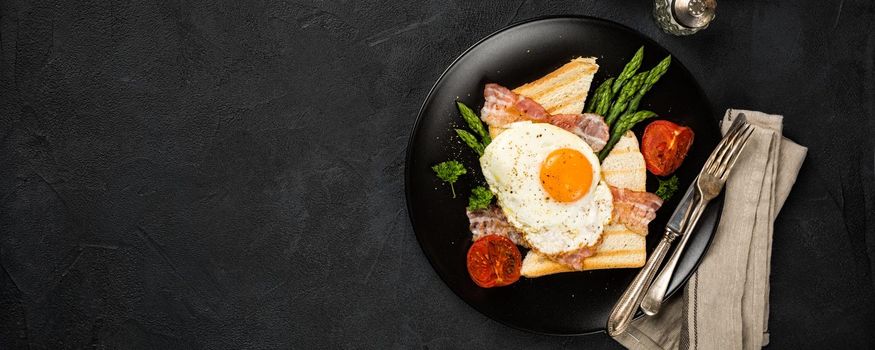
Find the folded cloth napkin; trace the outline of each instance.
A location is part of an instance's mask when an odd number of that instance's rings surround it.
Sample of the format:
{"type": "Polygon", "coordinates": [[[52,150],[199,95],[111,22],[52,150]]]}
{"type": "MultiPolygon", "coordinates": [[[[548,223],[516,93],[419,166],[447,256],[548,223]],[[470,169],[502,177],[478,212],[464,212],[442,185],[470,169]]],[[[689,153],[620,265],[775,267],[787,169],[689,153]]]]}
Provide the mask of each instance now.
{"type": "Polygon", "coordinates": [[[775,219],[790,191],[807,152],[806,148],[782,137],[782,116],[765,114],[760,112],[729,109],[726,113],[721,124],[723,134],[739,114],[743,114],[756,128],[726,183],[722,216],[709,250],[683,290],[683,294],[668,301],[657,315],[634,320],[627,332],[614,338],[628,349],[758,349],[768,344],[769,279],[773,225],[775,219]]]}

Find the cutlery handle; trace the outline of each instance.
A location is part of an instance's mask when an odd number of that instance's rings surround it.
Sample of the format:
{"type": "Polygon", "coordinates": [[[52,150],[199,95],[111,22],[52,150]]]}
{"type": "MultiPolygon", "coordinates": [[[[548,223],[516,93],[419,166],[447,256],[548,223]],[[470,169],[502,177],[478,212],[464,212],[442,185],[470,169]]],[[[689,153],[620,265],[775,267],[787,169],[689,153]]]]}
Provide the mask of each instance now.
{"type": "Polygon", "coordinates": [[[640,305],[644,313],[649,316],[653,316],[659,312],[662,303],[669,284],[682,254],[689,239],[693,232],[700,217],[708,203],[707,201],[702,201],[694,207],[688,222],[685,226],[683,236],[665,266],[653,282],[643,299],[640,305]]]}
{"type": "Polygon", "coordinates": [[[676,233],[667,230],[662,239],[642,269],[638,273],[612,310],[607,323],[607,331],[610,336],[616,336],[625,332],[631,322],[641,300],[644,294],[671,246],[671,242],[677,237],[676,233]]]}

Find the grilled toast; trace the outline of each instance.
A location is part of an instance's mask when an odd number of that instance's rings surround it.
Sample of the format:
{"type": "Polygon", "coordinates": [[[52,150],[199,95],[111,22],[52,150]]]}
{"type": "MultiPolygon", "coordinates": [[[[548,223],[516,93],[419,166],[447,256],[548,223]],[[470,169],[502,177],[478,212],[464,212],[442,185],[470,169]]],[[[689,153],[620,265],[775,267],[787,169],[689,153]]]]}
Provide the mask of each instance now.
{"type": "MultiPolygon", "coordinates": [[[[584,260],[583,269],[588,270],[619,268],[633,268],[643,266],[646,260],[646,237],[631,231],[621,224],[610,224],[605,227],[601,244],[597,248],[595,255],[584,260]]],[[[608,184],[615,187],[631,189],[637,191],[645,191],[646,181],[646,169],[643,157],[639,149],[639,145],[634,133],[630,130],[622,137],[602,163],[601,167],[603,180],[608,184]]],[[[530,278],[564,272],[575,271],[565,265],[556,262],[534,251],[529,251],[525,257],[522,264],[521,275],[530,278]]]]}
{"type": "MultiPolygon", "coordinates": [[[[537,102],[550,114],[567,114],[582,113],[592,80],[599,67],[596,63],[596,59],[592,57],[587,58],[579,57],[572,60],[556,70],[532,82],[523,85],[513,90],[514,93],[533,99],[537,102]]],[[[490,126],[489,131],[492,137],[497,136],[504,128],[490,126]]]]}

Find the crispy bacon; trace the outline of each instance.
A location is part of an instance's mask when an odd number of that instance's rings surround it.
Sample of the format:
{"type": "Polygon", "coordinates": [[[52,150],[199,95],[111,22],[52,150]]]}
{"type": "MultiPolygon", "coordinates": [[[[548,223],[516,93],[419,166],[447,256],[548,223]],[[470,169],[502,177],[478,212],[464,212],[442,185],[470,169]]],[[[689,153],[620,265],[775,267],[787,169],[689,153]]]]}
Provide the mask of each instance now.
{"type": "Polygon", "coordinates": [[[504,87],[493,83],[485,85],[484,92],[485,103],[481,111],[481,119],[490,126],[499,127],[503,127],[513,122],[530,120],[536,122],[545,122],[549,119],[549,114],[540,104],[529,98],[519,95],[504,87]]]}
{"type": "Polygon", "coordinates": [[[551,257],[551,259],[558,263],[563,264],[573,269],[578,271],[583,270],[583,264],[585,259],[594,255],[596,251],[597,247],[594,246],[590,247],[585,247],[578,250],[572,253],[561,254],[561,255],[551,257]]]}
{"type": "Polygon", "coordinates": [[[560,114],[551,116],[549,122],[554,125],[562,128],[579,136],[596,152],[602,150],[606,144],[609,138],[609,129],[602,116],[592,113],[585,113],[581,114],[560,114]]]}
{"type": "Polygon", "coordinates": [[[609,186],[613,197],[613,206],[612,221],[625,225],[630,230],[642,235],[646,235],[648,223],[656,217],[656,212],[663,203],[662,199],[654,194],[646,192],[641,192],[609,186]]]}
{"type": "Polygon", "coordinates": [[[466,212],[469,219],[470,229],[473,234],[473,242],[487,235],[495,234],[507,237],[516,244],[528,248],[528,244],[522,239],[522,235],[513,225],[509,223],[501,208],[496,205],[490,205],[489,207],[473,211],[469,210],[466,212]]]}

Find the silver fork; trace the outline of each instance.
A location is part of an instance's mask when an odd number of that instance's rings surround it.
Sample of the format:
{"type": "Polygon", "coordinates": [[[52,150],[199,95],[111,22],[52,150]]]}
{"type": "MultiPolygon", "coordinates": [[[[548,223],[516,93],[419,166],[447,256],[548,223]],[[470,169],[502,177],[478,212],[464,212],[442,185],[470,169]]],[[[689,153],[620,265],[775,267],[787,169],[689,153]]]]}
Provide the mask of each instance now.
{"type": "MultiPolygon", "coordinates": [[[[615,336],[625,332],[650,285],[658,269],[666,255],[673,241],[680,235],[688,232],[696,224],[691,220],[693,213],[688,212],[687,216],[683,221],[685,222],[678,231],[667,229],[662,239],[645,264],[624,292],[612,310],[607,323],[607,331],[610,336],[615,336]]],[[[733,125],[712,153],[705,165],[696,182],[696,190],[700,204],[694,208],[701,214],[701,198],[714,198],[720,191],[734,163],[753,130],[742,116],[733,125]]],[[[662,300],[662,293],[658,299],[662,300]]]]}
{"type": "Polygon", "coordinates": [[[652,316],[659,312],[667,289],[677,264],[696,225],[708,203],[716,197],[722,190],[731,171],[752,134],[754,130],[753,126],[747,124],[744,115],[740,116],[727,135],[733,132],[733,136],[726,138],[727,142],[723,147],[712,153],[695,182],[696,198],[696,204],[681,227],[681,234],[682,238],[666,265],[653,282],[640,305],[645,314],[652,316]]]}

